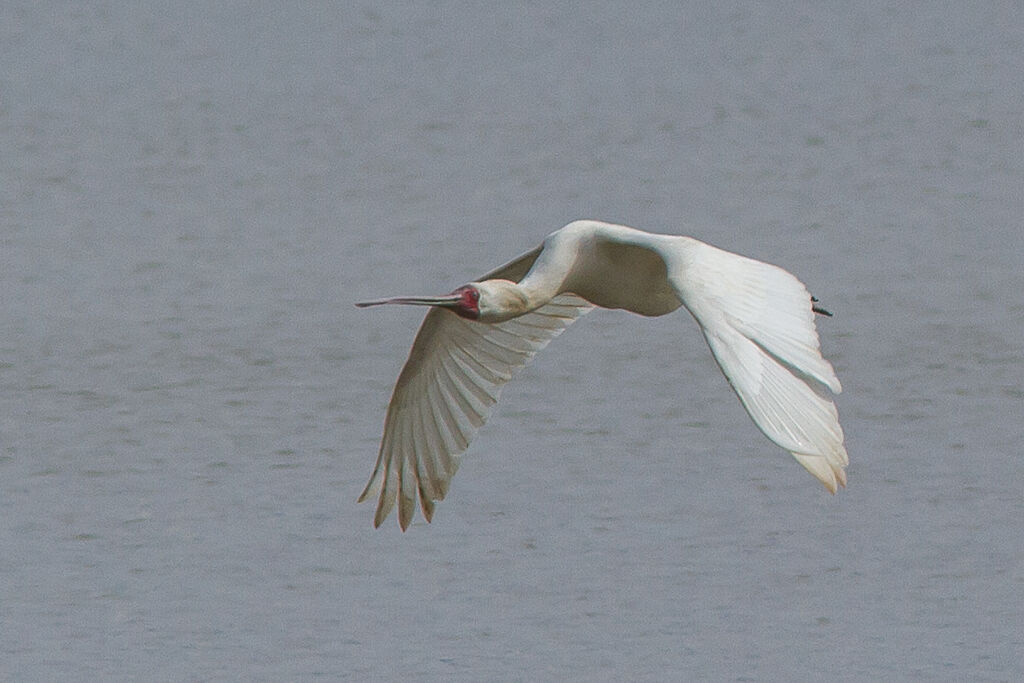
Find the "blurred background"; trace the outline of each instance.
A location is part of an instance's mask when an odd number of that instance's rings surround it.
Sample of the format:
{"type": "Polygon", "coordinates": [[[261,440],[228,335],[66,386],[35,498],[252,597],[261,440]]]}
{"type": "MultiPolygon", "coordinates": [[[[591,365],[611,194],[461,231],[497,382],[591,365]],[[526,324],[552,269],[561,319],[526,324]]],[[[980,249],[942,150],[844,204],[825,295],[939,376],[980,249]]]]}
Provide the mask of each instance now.
{"type": "Polygon", "coordinates": [[[1017,3],[529,3],[10,2],[0,7],[0,672],[13,680],[401,679],[428,680],[1014,680],[1024,675],[1024,536],[1021,475],[1024,303],[1024,13],[1017,3]],[[755,429],[716,368],[694,322],[683,312],[655,320],[600,310],[579,321],[509,386],[429,526],[371,528],[372,506],[354,504],[372,469],[387,400],[423,312],[355,309],[352,302],[385,295],[447,292],[538,244],[547,233],[584,216],[693,237],[792,270],[835,316],[818,320],[823,349],[845,385],[837,400],[850,454],[849,487],[834,497],[755,429]]]}

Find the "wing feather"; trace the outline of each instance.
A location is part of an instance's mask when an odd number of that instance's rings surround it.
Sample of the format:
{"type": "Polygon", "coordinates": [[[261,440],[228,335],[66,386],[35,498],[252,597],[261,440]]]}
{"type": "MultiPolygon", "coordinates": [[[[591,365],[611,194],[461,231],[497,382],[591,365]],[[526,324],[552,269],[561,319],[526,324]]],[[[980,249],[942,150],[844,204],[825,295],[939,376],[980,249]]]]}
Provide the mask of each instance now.
{"type": "Polygon", "coordinates": [[[837,411],[827,392],[840,393],[841,385],[831,365],[821,355],[810,295],[799,280],[781,268],[724,251],[686,237],[680,258],[670,265],[670,276],[684,304],[697,320],[715,358],[752,420],[769,439],[787,450],[832,492],[846,483],[845,467],[849,463],[837,411]]]}
{"type": "MultiPolygon", "coordinates": [[[[488,324],[464,319],[445,309],[431,309],[425,318],[397,382],[386,414],[384,434],[373,475],[359,499],[364,500],[379,492],[374,524],[379,526],[398,502],[400,527],[405,530],[411,522],[416,495],[428,522],[433,513],[433,502],[443,499],[458,465],[458,458],[487,418],[504,385],[530,361],[537,352],[593,306],[575,295],[562,294],[537,310],[504,323],[488,324]]],[[[494,272],[496,278],[527,271],[537,255],[533,252],[494,272]]]]}
{"type": "Polygon", "coordinates": [[[439,498],[433,483],[437,481],[436,462],[431,453],[436,447],[437,441],[435,424],[426,403],[421,401],[418,407],[418,426],[423,438],[421,442],[415,442],[417,476],[421,501],[425,499],[431,500],[439,498]]]}
{"type": "MultiPolygon", "coordinates": [[[[399,475],[399,485],[398,489],[399,497],[398,503],[399,507],[399,521],[407,526],[411,519],[414,511],[418,485],[417,477],[415,472],[416,458],[404,458],[400,460],[399,475]]],[[[413,428],[413,420],[405,425],[408,431],[413,428]]],[[[414,441],[410,446],[414,452],[416,445],[414,441]]]]}

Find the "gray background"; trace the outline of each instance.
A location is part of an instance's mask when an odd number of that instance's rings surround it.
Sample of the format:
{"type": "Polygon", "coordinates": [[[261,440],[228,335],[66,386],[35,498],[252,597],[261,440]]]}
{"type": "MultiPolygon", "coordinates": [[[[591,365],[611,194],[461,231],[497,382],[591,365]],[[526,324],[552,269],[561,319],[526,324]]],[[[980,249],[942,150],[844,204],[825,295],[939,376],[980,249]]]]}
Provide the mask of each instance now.
{"type": "Polygon", "coordinates": [[[144,3],[5,2],[0,7],[0,674],[11,679],[124,679],[697,680],[1021,679],[1024,571],[1021,477],[1024,161],[1024,14],[1019,3],[566,4],[144,3]],[[580,216],[692,236],[793,270],[837,315],[818,324],[846,391],[837,399],[850,450],[849,487],[834,497],[756,431],[718,372],[693,322],[683,313],[652,321],[617,312],[595,312],[555,341],[508,391],[472,448],[431,526],[371,528],[372,508],[353,503],[371,470],[386,402],[422,312],[354,309],[351,302],[390,294],[443,293],[537,244],[547,233],[580,216]]]}

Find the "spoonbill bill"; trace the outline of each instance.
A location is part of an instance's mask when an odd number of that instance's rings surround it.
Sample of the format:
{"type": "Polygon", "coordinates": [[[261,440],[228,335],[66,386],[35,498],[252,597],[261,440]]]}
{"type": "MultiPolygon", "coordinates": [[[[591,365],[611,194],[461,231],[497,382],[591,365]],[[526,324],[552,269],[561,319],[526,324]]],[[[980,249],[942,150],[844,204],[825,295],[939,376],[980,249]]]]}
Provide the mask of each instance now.
{"type": "Polygon", "coordinates": [[[813,314],[829,315],[796,277],[779,267],[731,253],[689,237],[656,234],[593,220],[577,220],[550,234],[541,245],[447,295],[397,297],[357,303],[360,308],[384,303],[430,306],[396,384],[386,413],[383,436],[374,470],[358,501],[377,495],[374,525],[378,528],[397,503],[399,526],[405,531],[412,519],[417,498],[428,523],[433,515],[435,502],[444,499],[462,454],[498,399],[501,388],[545,346],[580,316],[596,307],[626,310],[646,316],[662,316],[684,306],[697,321],[717,363],[753,421],[770,440],[787,451],[832,493],[846,482],[847,455],[837,411],[827,392],[839,393],[842,387],[830,363],[822,357],[813,314]]]}

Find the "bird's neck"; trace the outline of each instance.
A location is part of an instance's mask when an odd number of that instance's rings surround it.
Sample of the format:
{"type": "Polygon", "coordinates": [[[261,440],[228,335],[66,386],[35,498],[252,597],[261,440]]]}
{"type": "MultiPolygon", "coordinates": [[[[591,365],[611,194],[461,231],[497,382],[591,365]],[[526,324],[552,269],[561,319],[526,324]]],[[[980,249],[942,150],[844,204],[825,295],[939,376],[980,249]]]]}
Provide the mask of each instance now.
{"type": "Polygon", "coordinates": [[[530,290],[508,280],[487,280],[476,285],[480,291],[480,313],[478,321],[488,323],[503,322],[523,315],[547,303],[545,299],[531,294],[530,290]]]}

